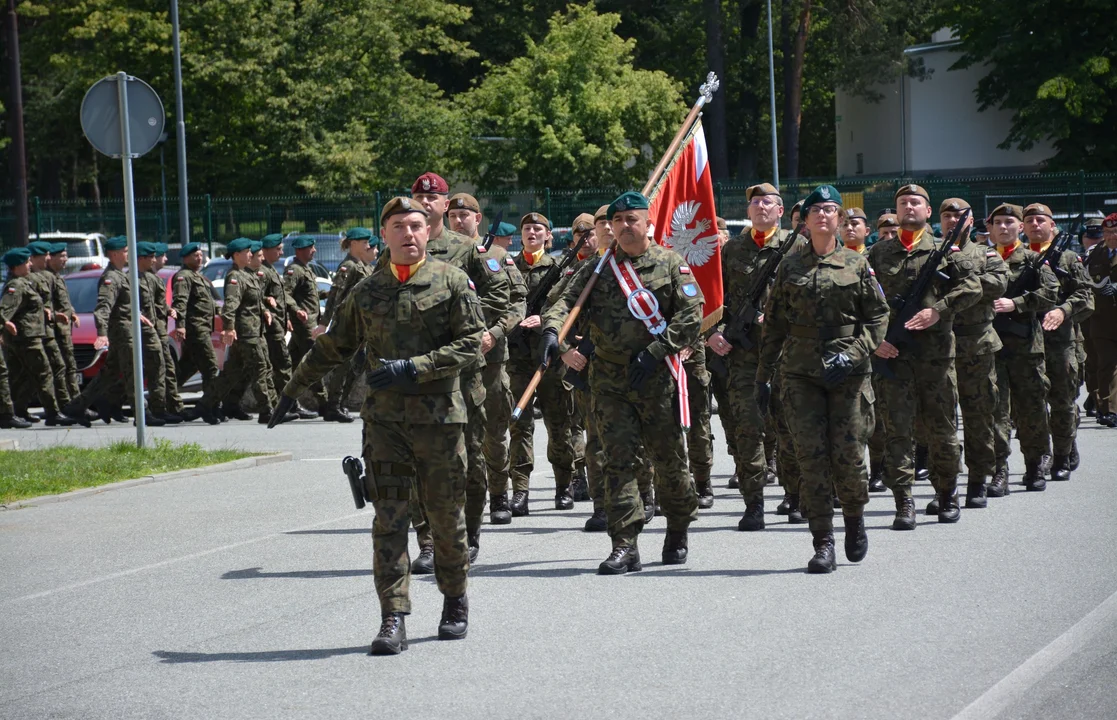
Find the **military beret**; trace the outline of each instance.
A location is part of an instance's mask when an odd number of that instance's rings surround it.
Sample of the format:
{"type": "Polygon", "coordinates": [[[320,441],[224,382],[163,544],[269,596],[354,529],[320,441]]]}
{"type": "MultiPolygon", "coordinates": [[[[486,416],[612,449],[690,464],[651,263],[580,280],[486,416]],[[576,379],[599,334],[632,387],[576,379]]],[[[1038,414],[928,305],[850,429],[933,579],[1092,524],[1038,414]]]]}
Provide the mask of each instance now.
{"type": "Polygon", "coordinates": [[[854,207],[846,210],[845,213],[847,219],[863,219],[867,225],[868,219],[863,209],[858,207],[854,207]]]}
{"type": "Polygon", "coordinates": [[[587,230],[591,230],[594,226],[594,219],[589,213],[582,213],[575,218],[571,226],[573,232],[583,232],[587,230]]]}
{"type": "Polygon", "coordinates": [[[68,250],[68,245],[64,242],[57,243],[51,244],[50,249],[50,254],[56,254],[61,253],[68,250]]]}
{"type": "Polygon", "coordinates": [[[973,228],[975,233],[980,234],[989,234],[985,219],[979,218],[974,221],[973,228]]]}
{"type": "Polygon", "coordinates": [[[1097,227],[1099,228],[1102,227],[1103,219],[1104,218],[1092,217],[1085,221],[1084,225],[1086,228],[1097,227]]]}
{"type": "Polygon", "coordinates": [[[40,256],[49,254],[51,251],[51,243],[40,241],[30,243],[26,246],[32,256],[40,256]]]}
{"type": "Polygon", "coordinates": [[[283,235],[279,233],[274,233],[263,236],[260,241],[263,248],[273,248],[281,246],[283,239],[283,235]]]}
{"type": "Polygon", "coordinates": [[[458,193],[450,198],[449,206],[449,210],[453,210],[464,209],[476,212],[481,212],[478,201],[471,195],[464,193],[458,193]]]}
{"type": "Polygon", "coordinates": [[[607,209],[607,215],[610,219],[615,216],[617,212],[621,212],[629,210],[649,209],[649,201],[643,194],[633,191],[629,191],[622,194],[611,203],[607,209]]]}
{"type": "Polygon", "coordinates": [[[10,250],[3,255],[2,262],[11,269],[25,264],[30,261],[31,251],[26,247],[18,247],[10,250]]]}
{"type": "Polygon", "coordinates": [[[496,233],[496,236],[501,237],[512,237],[517,231],[516,226],[506,222],[501,222],[498,226],[496,233]]]}
{"type": "Polygon", "coordinates": [[[898,189],[895,194],[894,199],[898,199],[902,196],[909,195],[914,195],[922,197],[930,204],[930,197],[928,192],[921,186],[914,184],[906,184],[898,189]]]}
{"type": "Polygon", "coordinates": [[[262,243],[259,241],[251,241],[249,249],[251,253],[259,252],[262,248],[262,243]]]}
{"type": "Polygon", "coordinates": [[[1102,223],[1102,227],[1106,229],[1112,229],[1117,228],[1117,213],[1112,213],[1105,217],[1102,223]]]}
{"type": "Polygon", "coordinates": [[[105,251],[116,251],[126,249],[128,242],[127,237],[122,235],[112,237],[106,240],[103,244],[105,251]]]}
{"type": "Polygon", "coordinates": [[[898,217],[894,214],[885,213],[880,216],[877,221],[877,228],[878,230],[885,227],[899,227],[898,217]]]}
{"type": "Polygon", "coordinates": [[[800,200],[794,204],[791,209],[791,215],[797,212],[801,212],[803,205],[803,200],[800,200]]]}
{"type": "Polygon", "coordinates": [[[428,214],[422,204],[409,198],[401,197],[395,197],[388,201],[382,209],[380,217],[381,226],[383,226],[388,218],[394,215],[416,212],[428,218],[428,214]]]}
{"type": "Polygon", "coordinates": [[[999,215],[1008,215],[1014,217],[1019,220],[1023,220],[1023,213],[1022,208],[1018,205],[1007,203],[1003,203],[994,208],[989,217],[991,220],[999,215]]]}
{"type": "Polygon", "coordinates": [[[940,214],[947,211],[954,211],[959,212],[963,210],[972,208],[966,200],[959,198],[946,198],[940,205],[939,212],[940,214]]]}
{"type": "Polygon", "coordinates": [[[540,224],[550,229],[551,227],[550,221],[546,217],[539,213],[531,212],[523,216],[520,221],[520,225],[521,229],[525,224],[540,224]]]}
{"type": "Polygon", "coordinates": [[[1084,237],[1099,238],[1104,235],[1104,231],[1103,227],[1100,223],[1100,218],[1098,223],[1086,226],[1084,233],[1084,237]]]}
{"type": "Polygon", "coordinates": [[[842,206],[842,199],[840,194],[837,189],[830,185],[820,185],[803,200],[803,206],[808,207],[825,202],[832,202],[842,206]]]}
{"type": "Polygon", "coordinates": [[[727,224],[724,218],[718,217],[716,219],[717,228],[720,230],[727,230],[727,224]]]}
{"type": "Polygon", "coordinates": [[[315,246],[315,239],[311,236],[301,235],[295,237],[292,242],[292,247],[295,249],[302,249],[315,246]]]}
{"type": "Polygon", "coordinates": [[[778,190],[774,186],[769,183],[761,183],[756,185],[751,186],[746,189],[746,200],[751,202],[754,197],[761,196],[774,196],[781,206],[783,201],[778,190]]]}
{"type": "Polygon", "coordinates": [[[247,238],[242,238],[233,239],[226,247],[226,252],[225,257],[230,258],[235,254],[243,251],[250,250],[252,245],[253,241],[247,238]]]}
{"type": "Polygon", "coordinates": [[[594,215],[595,222],[602,219],[610,219],[608,213],[609,205],[603,205],[598,209],[594,215]]]}
{"type": "Polygon", "coordinates": [[[160,256],[165,255],[169,248],[168,244],[161,242],[154,243],[156,250],[156,254],[160,256]]]}
{"type": "Polygon", "coordinates": [[[137,257],[145,257],[157,255],[156,243],[145,241],[141,241],[136,244],[137,250],[137,257]]]}
{"type": "Polygon", "coordinates": [[[180,257],[184,257],[192,254],[200,250],[202,246],[196,242],[189,242],[182,246],[180,250],[180,257]]]}
{"type": "Polygon", "coordinates": [[[352,240],[371,240],[373,236],[372,232],[368,229],[363,227],[355,227],[345,231],[345,239],[352,240]]]}
{"type": "Polygon", "coordinates": [[[1049,218],[1053,218],[1052,212],[1048,206],[1040,203],[1032,203],[1025,207],[1023,211],[1023,217],[1026,218],[1030,216],[1037,215],[1045,216],[1049,218]]]}
{"type": "Polygon", "coordinates": [[[369,247],[382,247],[382,239],[376,235],[372,235],[369,239],[369,247]]]}
{"type": "Polygon", "coordinates": [[[445,195],[449,193],[448,183],[442,177],[432,172],[428,172],[421,175],[417,178],[411,189],[412,194],[425,193],[441,194],[445,195]]]}

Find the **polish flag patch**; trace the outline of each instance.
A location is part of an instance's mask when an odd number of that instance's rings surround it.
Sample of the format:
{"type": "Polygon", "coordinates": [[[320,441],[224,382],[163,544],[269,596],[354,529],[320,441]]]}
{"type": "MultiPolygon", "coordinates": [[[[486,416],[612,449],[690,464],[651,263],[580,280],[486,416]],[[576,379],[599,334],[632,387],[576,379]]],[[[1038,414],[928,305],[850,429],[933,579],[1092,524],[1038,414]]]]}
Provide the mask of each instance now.
{"type": "Polygon", "coordinates": [[[680,265],[679,268],[679,272],[682,274],[691,274],[691,270],[689,266],[687,265],[680,265]]]}

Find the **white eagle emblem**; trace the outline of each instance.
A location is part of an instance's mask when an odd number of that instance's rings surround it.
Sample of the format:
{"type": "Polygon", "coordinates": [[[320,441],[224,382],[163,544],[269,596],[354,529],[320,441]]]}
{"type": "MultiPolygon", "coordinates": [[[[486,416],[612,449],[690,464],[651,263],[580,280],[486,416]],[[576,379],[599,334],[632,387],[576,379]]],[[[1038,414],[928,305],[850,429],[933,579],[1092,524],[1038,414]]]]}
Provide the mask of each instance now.
{"type": "Polygon", "coordinates": [[[665,244],[680,254],[690,266],[702,266],[712,258],[718,247],[718,238],[716,233],[705,237],[701,236],[710,229],[710,222],[704,218],[694,222],[702,203],[695,201],[687,201],[678,205],[672,213],[670,235],[664,239],[665,244]],[[694,227],[689,227],[691,223],[695,223],[694,227]]]}

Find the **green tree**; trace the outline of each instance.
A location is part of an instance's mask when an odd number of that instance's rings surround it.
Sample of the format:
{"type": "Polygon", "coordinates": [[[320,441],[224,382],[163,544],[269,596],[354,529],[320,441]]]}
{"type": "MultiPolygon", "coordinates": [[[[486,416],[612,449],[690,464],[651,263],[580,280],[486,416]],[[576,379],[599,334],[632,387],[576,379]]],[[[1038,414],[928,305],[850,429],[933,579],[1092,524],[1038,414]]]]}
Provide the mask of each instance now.
{"type": "Polygon", "coordinates": [[[547,35],[540,43],[528,40],[525,54],[500,67],[491,67],[484,81],[465,97],[475,133],[484,139],[471,145],[462,169],[485,189],[501,188],[516,183],[523,186],[635,185],[643,182],[672,138],[685,113],[680,84],[661,71],[636,70],[633,66],[634,41],[621,38],[615,31],[621,19],[617,14],[596,12],[592,5],[571,5],[566,12],[550,17],[547,35]]]}

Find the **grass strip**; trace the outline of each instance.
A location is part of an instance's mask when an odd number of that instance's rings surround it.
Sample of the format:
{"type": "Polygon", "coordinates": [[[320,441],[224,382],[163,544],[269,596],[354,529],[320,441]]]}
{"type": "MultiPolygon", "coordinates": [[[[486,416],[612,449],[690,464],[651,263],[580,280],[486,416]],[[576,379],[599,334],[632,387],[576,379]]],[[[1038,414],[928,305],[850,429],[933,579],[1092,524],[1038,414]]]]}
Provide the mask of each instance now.
{"type": "Polygon", "coordinates": [[[133,441],[117,441],[108,446],[93,448],[60,445],[44,449],[0,451],[0,504],[46,495],[51,495],[161,473],[227,462],[260,454],[228,448],[208,451],[195,443],[176,444],[166,439],[157,438],[151,445],[142,449],[136,447],[133,441]]]}

